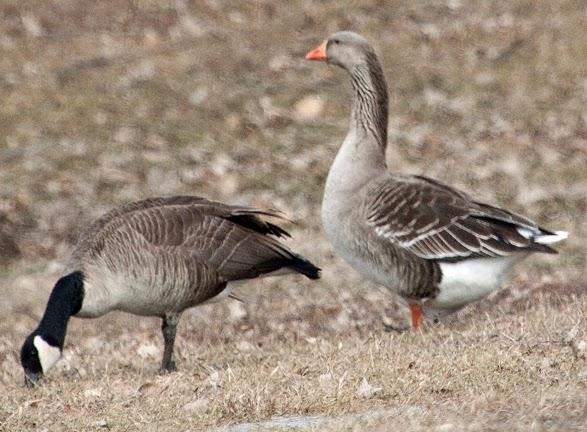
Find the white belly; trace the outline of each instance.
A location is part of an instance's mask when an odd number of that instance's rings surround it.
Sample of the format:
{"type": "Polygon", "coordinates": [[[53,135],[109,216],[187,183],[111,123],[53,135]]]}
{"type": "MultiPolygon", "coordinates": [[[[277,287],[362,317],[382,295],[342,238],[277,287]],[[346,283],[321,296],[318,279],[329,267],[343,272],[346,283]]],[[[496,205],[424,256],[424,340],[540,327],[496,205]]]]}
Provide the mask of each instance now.
{"type": "Polygon", "coordinates": [[[449,309],[457,309],[469,303],[483,298],[501,286],[505,277],[512,266],[524,258],[527,254],[520,254],[515,256],[492,258],[484,258],[472,259],[455,263],[441,263],[442,279],[439,286],[440,290],[438,295],[424,305],[430,308],[449,309]]]}

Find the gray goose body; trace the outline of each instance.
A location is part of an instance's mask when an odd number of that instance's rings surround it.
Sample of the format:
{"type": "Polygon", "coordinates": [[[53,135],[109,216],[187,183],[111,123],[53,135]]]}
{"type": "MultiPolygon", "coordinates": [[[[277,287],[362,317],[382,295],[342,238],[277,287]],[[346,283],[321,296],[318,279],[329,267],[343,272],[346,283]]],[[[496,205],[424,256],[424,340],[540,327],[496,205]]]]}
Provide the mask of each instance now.
{"type": "Polygon", "coordinates": [[[422,313],[434,318],[457,310],[471,302],[482,298],[498,287],[511,267],[532,252],[556,253],[548,244],[566,238],[566,233],[545,230],[527,218],[475,200],[465,193],[430,178],[395,174],[389,171],[386,164],[388,101],[387,89],[382,69],[374,51],[365,39],[353,32],[338,32],[305,57],[310,60],[322,60],[341,67],[351,75],[353,98],[349,131],[332,165],[326,181],[321,214],[325,233],[336,251],[360,273],[398,294],[411,305],[413,327],[419,327],[422,313]]]}
{"type": "Polygon", "coordinates": [[[165,346],[162,370],[174,370],[173,349],[176,325],[182,312],[188,308],[229,295],[231,283],[279,273],[300,273],[312,279],[319,278],[319,269],[281,243],[277,238],[288,236],[287,232],[275,225],[264,220],[263,216],[280,217],[274,212],[224,204],[191,195],[149,199],[128,204],[103,215],[82,232],[67,267],[66,275],[58,282],[51,295],[44,316],[36,330],[27,338],[21,352],[21,359],[28,382],[33,382],[58,360],[63,345],[69,316],[97,317],[114,310],[126,311],[133,314],[162,317],[165,346]]]}

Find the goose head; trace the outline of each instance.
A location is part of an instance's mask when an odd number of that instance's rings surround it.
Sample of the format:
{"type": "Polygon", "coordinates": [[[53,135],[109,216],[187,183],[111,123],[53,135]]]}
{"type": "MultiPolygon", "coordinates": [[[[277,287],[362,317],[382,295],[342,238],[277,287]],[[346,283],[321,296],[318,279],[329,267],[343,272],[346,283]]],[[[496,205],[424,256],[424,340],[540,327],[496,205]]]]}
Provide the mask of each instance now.
{"type": "Polygon", "coordinates": [[[368,63],[375,53],[373,49],[367,40],[359,34],[348,31],[341,31],[333,34],[315,49],[307,53],[306,60],[324,61],[350,71],[356,66],[368,63]]]}
{"type": "Polygon", "coordinates": [[[25,378],[25,384],[29,387],[35,385],[40,378],[57,362],[61,355],[61,349],[49,339],[33,332],[25,341],[21,349],[21,364],[24,370],[25,378]]]}

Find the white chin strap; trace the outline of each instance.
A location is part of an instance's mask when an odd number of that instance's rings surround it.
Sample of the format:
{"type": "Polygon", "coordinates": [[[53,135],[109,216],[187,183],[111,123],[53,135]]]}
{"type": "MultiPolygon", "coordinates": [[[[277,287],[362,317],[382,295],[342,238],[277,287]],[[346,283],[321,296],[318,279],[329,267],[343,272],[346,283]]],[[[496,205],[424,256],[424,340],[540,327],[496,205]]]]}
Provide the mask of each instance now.
{"type": "Polygon", "coordinates": [[[59,348],[51,345],[44,340],[41,336],[38,335],[33,338],[33,344],[37,350],[39,359],[44,374],[58,361],[61,356],[61,352],[59,348]]]}

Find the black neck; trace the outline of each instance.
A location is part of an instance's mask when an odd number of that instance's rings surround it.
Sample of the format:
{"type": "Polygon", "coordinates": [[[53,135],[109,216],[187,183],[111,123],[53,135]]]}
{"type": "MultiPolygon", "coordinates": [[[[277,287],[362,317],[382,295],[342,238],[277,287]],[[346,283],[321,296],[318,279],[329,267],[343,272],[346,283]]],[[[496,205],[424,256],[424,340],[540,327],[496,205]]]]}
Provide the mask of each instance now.
{"type": "Polygon", "coordinates": [[[387,143],[388,99],[387,88],[384,75],[377,57],[374,53],[368,53],[366,62],[355,66],[350,70],[352,86],[354,91],[354,99],[351,116],[351,127],[355,128],[357,132],[362,132],[373,137],[384,153],[387,143]]]}
{"type": "Polygon", "coordinates": [[[45,340],[52,345],[63,348],[68,323],[70,316],[76,314],[81,308],[84,296],[83,281],[83,274],[80,272],[74,272],[65,276],[58,280],[50,295],[44,314],[35,332],[37,334],[42,335],[45,340]]]}

